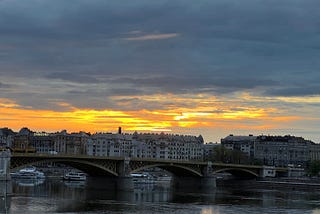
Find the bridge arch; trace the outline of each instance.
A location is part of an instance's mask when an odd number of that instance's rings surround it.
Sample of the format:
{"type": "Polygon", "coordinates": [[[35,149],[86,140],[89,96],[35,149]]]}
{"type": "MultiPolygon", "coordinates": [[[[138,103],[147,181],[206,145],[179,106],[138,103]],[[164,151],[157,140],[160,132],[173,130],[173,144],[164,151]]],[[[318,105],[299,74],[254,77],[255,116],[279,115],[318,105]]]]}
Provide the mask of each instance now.
{"type": "Polygon", "coordinates": [[[165,164],[161,163],[163,164],[153,164],[147,165],[133,169],[130,173],[136,173],[146,169],[153,168],[157,167],[168,171],[174,175],[176,176],[189,177],[202,177],[203,175],[202,173],[196,170],[186,166],[175,164],[165,164]]]}
{"type": "Polygon", "coordinates": [[[259,174],[251,170],[243,168],[224,168],[222,169],[221,169],[213,171],[213,174],[215,174],[223,172],[228,172],[233,175],[237,177],[241,177],[250,178],[259,177],[259,174]]]}
{"type": "Polygon", "coordinates": [[[77,160],[68,159],[60,158],[62,159],[56,158],[52,159],[49,159],[32,161],[21,164],[10,169],[13,170],[17,170],[23,168],[27,166],[40,164],[45,163],[60,163],[73,167],[91,175],[100,176],[109,176],[113,177],[118,176],[118,173],[112,170],[111,170],[107,167],[97,163],[92,162],[85,160],[81,160],[77,159],[77,160]]]}

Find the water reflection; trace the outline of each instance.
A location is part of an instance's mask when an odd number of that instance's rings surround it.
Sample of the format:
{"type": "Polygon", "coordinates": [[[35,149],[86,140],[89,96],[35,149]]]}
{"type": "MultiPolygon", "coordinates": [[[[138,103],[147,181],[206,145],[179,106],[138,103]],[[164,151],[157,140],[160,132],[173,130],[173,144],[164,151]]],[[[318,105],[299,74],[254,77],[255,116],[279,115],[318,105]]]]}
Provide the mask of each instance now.
{"type": "Polygon", "coordinates": [[[8,213],[10,209],[11,199],[12,189],[12,185],[11,181],[0,181],[0,213],[8,213]]]}
{"type": "MultiPolygon", "coordinates": [[[[183,213],[212,214],[243,213],[247,214],[254,213],[301,213],[320,214],[320,195],[316,192],[281,191],[279,190],[254,190],[232,187],[224,187],[208,192],[201,190],[174,190],[168,185],[135,185],[134,191],[118,191],[115,189],[116,185],[116,181],[111,179],[93,179],[86,182],[65,182],[61,180],[46,180],[36,185],[21,185],[17,182],[13,182],[13,196],[6,197],[6,205],[10,210],[11,213],[20,213],[24,212],[31,213],[80,212],[100,213],[102,212],[135,213],[183,213]]],[[[1,200],[1,208],[5,205],[1,200]]]]}
{"type": "Polygon", "coordinates": [[[201,214],[220,214],[219,209],[215,208],[215,209],[212,207],[203,207],[201,211],[201,214]]]}
{"type": "Polygon", "coordinates": [[[85,188],[86,182],[87,181],[75,181],[69,180],[71,181],[66,180],[62,182],[64,183],[64,185],[71,188],[85,188]]]}
{"type": "Polygon", "coordinates": [[[14,179],[13,182],[17,184],[19,186],[36,186],[41,184],[44,183],[45,179],[44,178],[42,179],[14,179]]]}

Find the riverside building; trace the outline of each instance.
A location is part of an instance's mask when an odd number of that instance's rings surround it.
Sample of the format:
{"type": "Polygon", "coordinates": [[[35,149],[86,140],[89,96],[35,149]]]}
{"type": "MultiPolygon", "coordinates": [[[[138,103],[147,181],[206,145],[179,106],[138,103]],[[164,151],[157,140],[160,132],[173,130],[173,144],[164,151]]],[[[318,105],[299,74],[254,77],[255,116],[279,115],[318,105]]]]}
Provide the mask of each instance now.
{"type": "Polygon", "coordinates": [[[95,156],[124,157],[131,157],[153,159],[180,160],[203,160],[203,139],[200,135],[199,137],[183,135],[171,135],[162,133],[160,134],[139,134],[136,132],[133,134],[125,134],[99,133],[92,135],[87,145],[87,154],[95,156]]]}
{"type": "Polygon", "coordinates": [[[69,134],[64,130],[60,132],[54,133],[38,132],[34,132],[26,128],[22,128],[18,133],[13,136],[12,144],[10,147],[14,152],[33,153],[38,153],[59,154],[82,155],[86,154],[86,145],[89,139],[89,135],[83,132],[69,134]]]}
{"type": "Polygon", "coordinates": [[[134,143],[130,135],[117,134],[107,133],[97,133],[93,135],[92,135],[88,141],[86,145],[87,155],[97,156],[118,157],[133,157],[135,156],[134,143]]]}
{"type": "Polygon", "coordinates": [[[254,155],[255,149],[254,144],[256,140],[257,137],[252,135],[244,136],[239,136],[230,134],[230,135],[222,139],[221,140],[221,144],[226,148],[232,150],[237,150],[242,152],[246,154],[248,157],[253,158],[254,158],[255,154],[254,155]]]}
{"type": "Polygon", "coordinates": [[[210,142],[211,143],[207,143],[203,145],[203,156],[204,160],[212,160],[214,158],[215,152],[215,148],[221,145],[221,144],[210,142]]]}
{"type": "Polygon", "coordinates": [[[12,145],[15,133],[10,129],[6,128],[1,128],[0,131],[0,148],[2,148],[11,147],[12,145]]]}
{"type": "MultiPolygon", "coordinates": [[[[17,134],[7,128],[0,129],[0,130],[0,148],[4,148],[9,147],[12,152],[30,152],[54,154],[86,155],[108,157],[118,157],[139,158],[190,161],[189,160],[201,161],[206,160],[214,155],[214,147],[220,144],[205,144],[202,136],[193,136],[187,135],[143,133],[123,134],[120,128],[118,133],[100,133],[92,134],[83,132],[75,133],[68,133],[64,130],[60,132],[52,133],[48,133],[42,132],[38,133],[31,131],[27,128],[22,128],[17,134]]],[[[250,135],[246,136],[238,136],[230,135],[220,140],[221,144],[231,150],[239,150],[251,158],[257,160],[264,165],[277,166],[286,166],[290,165],[299,166],[305,166],[311,161],[316,160],[320,160],[320,145],[305,139],[288,135],[284,136],[267,136],[263,135],[257,136],[250,135]]]]}
{"type": "Polygon", "coordinates": [[[315,145],[314,143],[301,137],[297,137],[288,135],[284,136],[266,136],[262,135],[257,137],[255,144],[255,158],[261,161],[263,164],[281,167],[293,166],[297,166],[302,167],[306,166],[311,159],[310,150],[312,149],[310,145],[315,145]]]}
{"type": "Polygon", "coordinates": [[[303,139],[305,138],[287,135],[283,136],[264,136],[266,135],[255,136],[251,135],[247,136],[236,136],[230,135],[225,138],[221,139],[221,144],[225,146],[225,148],[232,150],[238,150],[244,153],[249,157],[254,159],[265,165],[271,166],[286,167],[290,166],[301,167],[305,167],[310,161],[315,160],[320,160],[320,145],[308,140],[303,139]]]}

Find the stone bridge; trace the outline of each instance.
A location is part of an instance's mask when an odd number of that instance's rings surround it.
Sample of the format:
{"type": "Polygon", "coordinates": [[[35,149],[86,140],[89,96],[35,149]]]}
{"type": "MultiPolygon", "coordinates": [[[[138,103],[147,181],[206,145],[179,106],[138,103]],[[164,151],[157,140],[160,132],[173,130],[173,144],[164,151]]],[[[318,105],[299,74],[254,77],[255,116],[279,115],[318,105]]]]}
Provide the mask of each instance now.
{"type": "Polygon", "coordinates": [[[145,169],[157,167],[162,168],[171,172],[176,176],[199,177],[207,176],[211,171],[212,165],[205,162],[180,161],[176,160],[143,159],[139,158],[110,157],[104,157],[81,155],[59,155],[41,154],[35,153],[31,154],[25,153],[15,153],[11,155],[10,170],[13,170],[23,168],[29,165],[35,165],[43,163],[62,163],[81,170],[92,176],[102,176],[121,177],[130,176],[130,174],[141,171],[145,169]]]}
{"type": "MultiPolygon", "coordinates": [[[[18,169],[30,165],[34,165],[42,163],[50,163],[52,162],[65,164],[81,170],[93,176],[127,176],[133,173],[141,171],[145,169],[157,167],[167,170],[176,176],[189,177],[201,177],[210,176],[222,172],[228,172],[238,177],[262,177],[262,171],[265,167],[258,165],[228,164],[222,163],[201,162],[197,161],[186,161],[174,160],[152,159],[132,158],[116,157],[104,157],[81,155],[55,155],[36,153],[15,153],[11,155],[10,170],[18,169]]],[[[286,172],[287,168],[276,168],[277,173],[286,172]]]]}
{"type": "MultiPolygon", "coordinates": [[[[104,157],[81,155],[70,155],[58,154],[56,155],[36,153],[13,153],[10,162],[10,170],[15,170],[30,165],[36,165],[42,163],[62,163],[81,170],[94,177],[101,176],[114,177],[118,179],[121,178],[130,178],[130,174],[141,171],[145,169],[157,167],[164,169],[172,173],[177,178],[181,180],[183,178],[189,178],[206,180],[214,178],[215,174],[222,172],[228,172],[237,177],[248,178],[262,177],[264,173],[264,166],[229,164],[193,161],[168,160],[156,159],[126,158],[124,157],[104,157]]],[[[285,172],[285,169],[275,169],[279,172],[285,172]]],[[[125,183],[121,184],[125,186],[125,183]]]]}

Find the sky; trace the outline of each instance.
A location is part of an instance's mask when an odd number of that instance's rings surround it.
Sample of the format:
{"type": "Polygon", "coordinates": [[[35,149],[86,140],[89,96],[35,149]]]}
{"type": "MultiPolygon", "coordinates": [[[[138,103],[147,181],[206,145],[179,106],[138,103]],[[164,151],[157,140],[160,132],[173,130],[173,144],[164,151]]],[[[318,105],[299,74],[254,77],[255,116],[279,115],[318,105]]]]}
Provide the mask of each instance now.
{"type": "Polygon", "coordinates": [[[25,126],[35,131],[55,132],[65,129],[71,132],[83,131],[92,132],[116,132],[120,125],[124,132],[159,132],[203,136],[205,142],[218,142],[229,134],[240,135],[288,135],[302,136],[319,144],[320,114],[320,1],[316,0],[159,0],[67,0],[0,0],[0,127],[9,127],[16,131],[25,126]]]}

